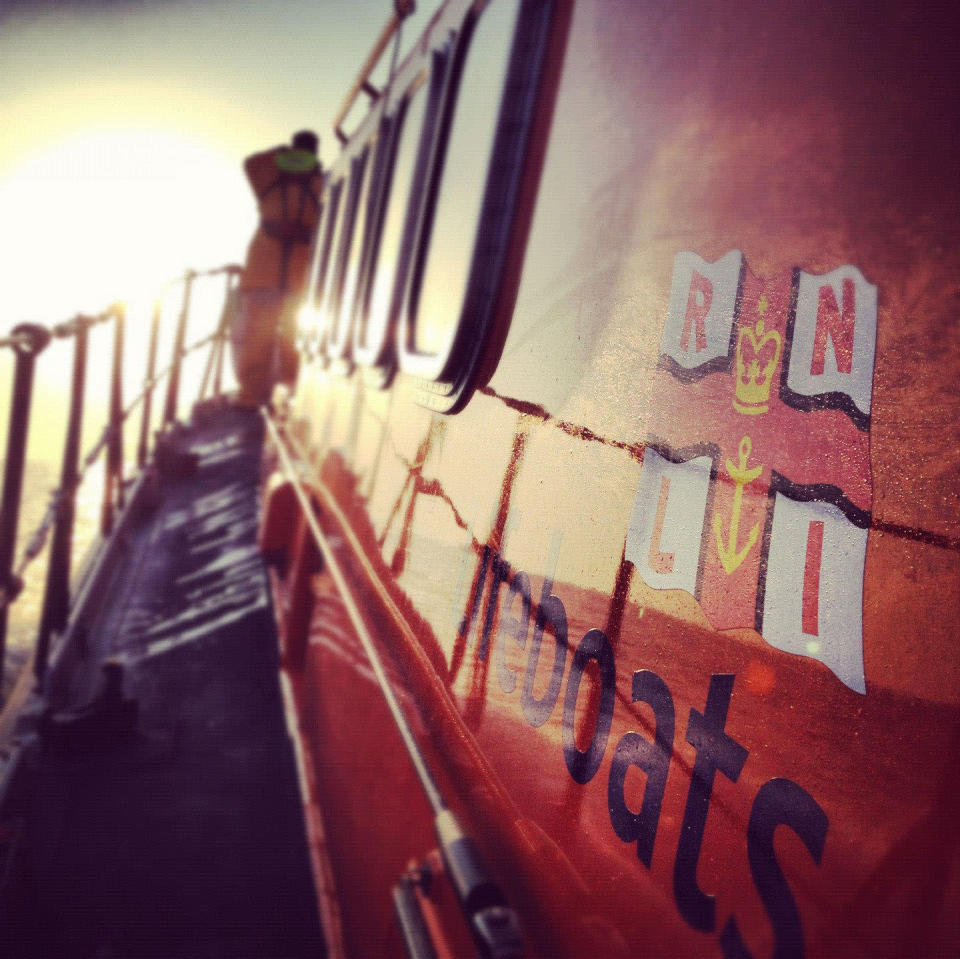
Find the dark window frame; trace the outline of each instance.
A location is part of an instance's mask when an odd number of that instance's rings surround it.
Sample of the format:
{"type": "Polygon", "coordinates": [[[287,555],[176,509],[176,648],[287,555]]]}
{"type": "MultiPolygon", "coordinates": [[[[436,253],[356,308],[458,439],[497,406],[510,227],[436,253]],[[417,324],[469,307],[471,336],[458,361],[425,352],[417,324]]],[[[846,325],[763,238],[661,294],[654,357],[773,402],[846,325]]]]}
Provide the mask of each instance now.
{"type": "Polygon", "coordinates": [[[552,39],[554,20],[563,0],[521,0],[510,49],[466,285],[447,355],[419,353],[414,349],[416,314],[432,236],[433,224],[463,72],[469,56],[473,32],[484,14],[471,7],[458,31],[451,66],[448,72],[427,187],[422,208],[412,267],[406,281],[396,340],[399,366],[418,386],[418,402],[438,411],[452,413],[464,407],[472,393],[477,375],[491,367],[490,355],[502,352],[516,290],[505,290],[504,280],[511,271],[506,258],[523,255],[514,242],[523,198],[521,191],[531,149],[530,142],[545,78],[545,65],[552,39]]]}
{"type": "Polygon", "coordinates": [[[312,322],[311,328],[302,331],[302,346],[308,354],[308,359],[313,359],[313,351],[319,348],[322,335],[319,325],[320,300],[322,296],[339,212],[344,177],[328,180],[323,195],[320,215],[316,228],[310,275],[303,304],[303,311],[312,322]]]}
{"type": "MultiPolygon", "coordinates": [[[[333,261],[333,273],[330,287],[326,292],[325,302],[320,306],[325,318],[323,337],[326,359],[341,359],[350,342],[350,337],[337,329],[340,318],[340,310],[361,196],[366,180],[365,176],[370,157],[371,144],[365,144],[350,161],[349,170],[345,177],[348,186],[343,218],[336,241],[336,254],[333,261]]],[[[346,326],[350,325],[348,316],[346,326]]]]}
{"type": "Polygon", "coordinates": [[[362,296],[359,300],[362,315],[354,325],[355,331],[366,331],[377,269],[381,267],[379,250],[388,207],[392,194],[396,161],[413,97],[419,95],[427,96],[422,123],[418,136],[416,157],[408,195],[404,201],[403,219],[391,290],[388,295],[387,314],[379,343],[360,346],[358,333],[354,338],[354,356],[374,369],[380,388],[388,387],[397,369],[395,342],[411,261],[422,219],[422,210],[432,162],[437,129],[457,35],[451,31],[429,54],[429,69],[419,71],[406,87],[392,116],[394,120],[389,165],[384,172],[383,193],[377,217],[377,234],[372,240],[362,296]]]}
{"type": "Polygon", "coordinates": [[[359,271],[351,312],[351,351],[358,362],[368,358],[359,339],[365,331],[372,285],[372,280],[387,208],[397,148],[399,142],[398,129],[402,130],[405,101],[401,100],[396,110],[391,113],[385,110],[378,123],[377,148],[368,197],[368,205],[359,271]]]}
{"type": "Polygon", "coordinates": [[[308,289],[308,305],[313,309],[319,308],[324,286],[331,253],[334,232],[336,227],[342,197],[343,177],[335,181],[331,181],[326,190],[323,205],[323,213],[317,229],[316,235],[318,242],[314,250],[314,267],[308,289]]]}

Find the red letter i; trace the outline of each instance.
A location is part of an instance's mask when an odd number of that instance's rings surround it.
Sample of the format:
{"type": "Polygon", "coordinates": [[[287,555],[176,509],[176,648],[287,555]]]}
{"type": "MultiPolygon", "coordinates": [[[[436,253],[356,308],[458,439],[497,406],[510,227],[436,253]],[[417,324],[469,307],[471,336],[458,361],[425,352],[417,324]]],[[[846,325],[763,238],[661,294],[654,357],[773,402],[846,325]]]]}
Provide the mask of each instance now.
{"type": "Polygon", "coordinates": [[[824,521],[811,521],[809,525],[803,586],[802,609],[802,628],[804,634],[818,636],[818,614],[824,525],[824,521]]]}

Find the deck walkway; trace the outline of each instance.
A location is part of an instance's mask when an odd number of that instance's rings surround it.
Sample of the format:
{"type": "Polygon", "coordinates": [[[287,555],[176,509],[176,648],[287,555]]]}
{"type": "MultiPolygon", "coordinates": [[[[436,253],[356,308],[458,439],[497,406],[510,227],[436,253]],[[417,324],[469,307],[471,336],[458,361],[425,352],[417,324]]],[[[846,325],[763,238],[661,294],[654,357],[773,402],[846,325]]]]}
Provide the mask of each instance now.
{"type": "Polygon", "coordinates": [[[135,735],[103,743],[79,741],[42,749],[36,790],[27,815],[23,910],[4,956],[86,959],[315,959],[324,955],[310,873],[292,748],[286,732],[279,686],[275,630],[265,576],[255,546],[261,425],[257,415],[223,408],[183,434],[178,447],[198,456],[195,475],[164,480],[158,508],[134,528],[121,575],[115,577],[96,628],[107,649],[127,663],[123,686],[140,704],[135,735]]]}

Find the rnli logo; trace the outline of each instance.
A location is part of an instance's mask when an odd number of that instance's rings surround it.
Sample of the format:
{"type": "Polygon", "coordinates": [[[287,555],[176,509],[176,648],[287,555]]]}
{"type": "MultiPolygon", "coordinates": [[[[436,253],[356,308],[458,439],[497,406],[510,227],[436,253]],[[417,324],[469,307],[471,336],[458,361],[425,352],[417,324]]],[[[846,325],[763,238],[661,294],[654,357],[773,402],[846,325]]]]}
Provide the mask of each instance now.
{"type": "Polygon", "coordinates": [[[845,265],[821,276],[801,271],[763,281],[751,273],[738,249],[711,263],[688,251],[675,257],[671,296],[652,397],[654,416],[627,539],[627,557],[650,588],[686,590],[696,598],[715,629],[754,628],[774,648],[820,660],[849,688],[865,693],[862,633],[863,575],[872,496],[869,450],[870,411],[876,338],[877,291],[854,266],[845,265]]]}

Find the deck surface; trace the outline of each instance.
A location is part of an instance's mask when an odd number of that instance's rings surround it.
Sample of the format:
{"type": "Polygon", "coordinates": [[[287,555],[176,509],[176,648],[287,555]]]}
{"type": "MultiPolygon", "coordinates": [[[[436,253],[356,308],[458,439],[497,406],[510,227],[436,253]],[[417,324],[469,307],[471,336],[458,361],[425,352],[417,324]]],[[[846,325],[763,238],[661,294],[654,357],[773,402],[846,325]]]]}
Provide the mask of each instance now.
{"type": "Polygon", "coordinates": [[[266,578],[255,545],[262,426],[256,414],[223,408],[202,427],[190,427],[179,443],[200,456],[195,476],[163,480],[159,507],[135,527],[122,572],[112,584],[98,629],[106,632],[107,647],[126,662],[125,691],[140,703],[136,733],[126,740],[42,748],[37,790],[26,822],[26,908],[10,956],[82,959],[243,959],[293,959],[324,956],[309,866],[293,752],[286,730],[278,681],[277,643],[266,578]]]}

